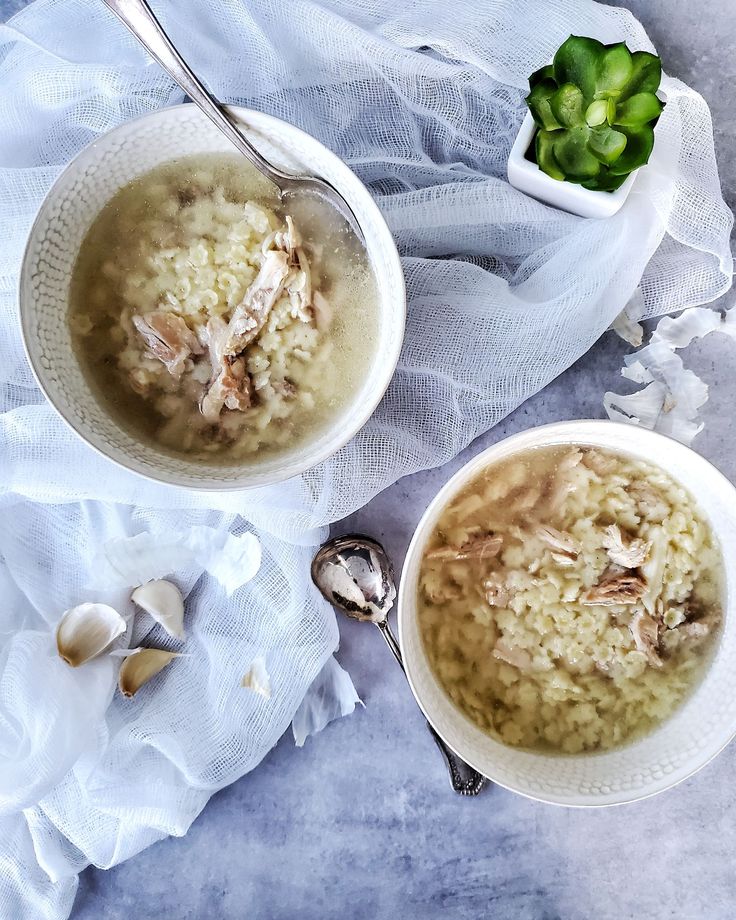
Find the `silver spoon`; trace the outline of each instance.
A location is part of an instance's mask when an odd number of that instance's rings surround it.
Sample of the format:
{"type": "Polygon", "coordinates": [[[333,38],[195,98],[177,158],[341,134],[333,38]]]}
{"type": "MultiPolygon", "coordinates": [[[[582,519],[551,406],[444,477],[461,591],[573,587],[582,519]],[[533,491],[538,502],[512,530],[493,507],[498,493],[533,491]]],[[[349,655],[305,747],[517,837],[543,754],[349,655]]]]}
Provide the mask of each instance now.
{"type": "Polygon", "coordinates": [[[281,201],[290,196],[297,196],[301,201],[306,193],[314,200],[325,202],[340,213],[360,241],[365,241],[356,217],[346,200],[330,183],[320,177],[297,175],[278,168],[264,157],[242,132],[234,115],[211,94],[191,70],[174,46],[145,0],[103,0],[159,64],[199,108],[253,165],[277,187],[281,201]]]}
{"type": "MultiPolygon", "coordinates": [[[[351,534],[331,539],[322,546],[314,557],[311,567],[312,579],[326,600],[349,617],[374,624],[379,628],[387,644],[400,666],[405,671],[401,651],[388,623],[388,615],[397,596],[393,568],[382,545],[368,536],[351,534]]],[[[462,795],[477,796],[488,780],[461,760],[450,750],[428,721],[428,729],[447,763],[453,789],[462,795]],[[460,765],[468,778],[462,777],[460,765]]]]}

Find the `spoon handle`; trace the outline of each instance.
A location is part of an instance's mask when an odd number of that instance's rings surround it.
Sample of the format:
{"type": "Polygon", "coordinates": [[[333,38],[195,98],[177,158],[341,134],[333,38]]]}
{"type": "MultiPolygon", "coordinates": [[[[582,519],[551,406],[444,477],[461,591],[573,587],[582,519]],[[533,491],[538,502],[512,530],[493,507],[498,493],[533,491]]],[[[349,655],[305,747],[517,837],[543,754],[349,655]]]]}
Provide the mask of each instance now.
{"type": "MultiPolygon", "coordinates": [[[[461,795],[470,796],[478,795],[489,780],[456,756],[440,737],[431,724],[427,721],[428,729],[444,758],[447,765],[453,790],[461,795]],[[465,772],[466,779],[462,778],[465,772]],[[463,770],[459,769],[462,764],[463,770]]],[[[388,619],[376,623],[379,628],[389,648],[406,675],[406,673],[400,648],[396,639],[389,625],[388,619]]]]}
{"type": "Polygon", "coordinates": [[[291,176],[270,164],[248,140],[237,126],[237,122],[224,106],[218,102],[194,74],[176,49],[152,11],[146,0],[102,0],[115,14],[166,72],[191,99],[230,140],[243,155],[262,173],[281,189],[280,180],[288,180],[291,176]]]}
{"type": "Polygon", "coordinates": [[[386,618],[376,623],[383,636],[388,646],[405,675],[406,673],[401,650],[386,618]]]}

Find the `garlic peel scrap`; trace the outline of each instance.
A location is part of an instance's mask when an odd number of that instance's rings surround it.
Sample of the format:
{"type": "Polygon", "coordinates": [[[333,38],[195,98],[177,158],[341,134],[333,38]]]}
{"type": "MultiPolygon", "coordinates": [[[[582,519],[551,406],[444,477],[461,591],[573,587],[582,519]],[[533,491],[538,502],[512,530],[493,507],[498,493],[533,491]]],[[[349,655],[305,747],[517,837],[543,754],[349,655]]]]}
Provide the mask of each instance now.
{"type": "Polygon", "coordinates": [[[292,721],[292,729],[296,745],[302,747],[306,738],[322,730],[332,721],[350,714],[354,711],[356,704],[363,705],[348,674],[331,655],[325,665],[310,686],[292,721]]]}
{"type": "Polygon", "coordinates": [[[118,682],[121,692],[127,697],[131,697],[145,684],[160,672],[176,657],[180,657],[179,653],[156,649],[141,649],[125,658],[120,669],[118,682]]]}
{"type": "Polygon", "coordinates": [[[153,580],[139,587],[132,593],[131,598],[134,603],[145,611],[173,637],[179,639],[184,639],[183,619],[184,611],[183,597],[177,586],[166,580],[153,580]]]}
{"type": "Polygon", "coordinates": [[[266,669],[264,657],[258,657],[253,660],[248,671],[242,679],[241,686],[252,690],[267,699],[271,698],[271,690],[270,677],[266,669]]]}
{"type": "Polygon", "coordinates": [[[736,339],[736,307],[732,307],[722,314],[709,308],[690,308],[676,318],[664,317],[658,324],[648,345],[626,358],[622,374],[625,378],[647,386],[635,393],[624,395],[606,392],[603,405],[611,419],[635,424],[664,433],[686,444],[690,444],[703,427],[698,412],[708,399],[708,386],[690,370],[686,369],[677,351],[715,331],[736,339]]]}
{"type": "Polygon", "coordinates": [[[136,647],[134,648],[122,648],[110,650],[108,653],[109,657],[124,658],[129,657],[143,651],[143,647],[136,647]]]}
{"type": "Polygon", "coordinates": [[[625,308],[613,322],[610,328],[613,331],[622,339],[635,347],[641,347],[643,340],[644,329],[641,324],[630,316],[625,308]]]}
{"type": "Polygon", "coordinates": [[[99,655],[119,636],[126,631],[127,625],[122,616],[113,608],[105,604],[93,603],[84,603],[65,611],[56,631],[57,649],[60,657],[73,667],[77,667],[99,655]]]}

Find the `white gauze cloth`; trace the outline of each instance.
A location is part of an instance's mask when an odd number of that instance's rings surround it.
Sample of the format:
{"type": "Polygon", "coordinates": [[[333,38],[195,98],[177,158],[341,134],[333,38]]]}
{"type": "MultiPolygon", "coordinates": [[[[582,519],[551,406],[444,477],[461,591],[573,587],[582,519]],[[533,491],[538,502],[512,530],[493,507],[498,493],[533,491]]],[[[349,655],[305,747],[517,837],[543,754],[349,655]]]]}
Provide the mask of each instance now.
{"type": "MultiPolygon", "coordinates": [[[[652,50],[644,30],[628,12],[582,0],[426,0],[396,5],[395,0],[250,0],[246,3],[156,0],[152,5],[184,55],[220,98],[272,113],[302,127],[344,158],[373,191],[401,248],[409,296],[406,341],[395,378],[371,421],[336,457],[282,487],[212,496],[161,487],[113,467],[74,438],[42,400],[22,354],[15,290],[24,239],[43,194],[69,158],[96,136],[133,116],[182,100],[180,93],[99,0],[38,0],[0,30],[0,215],[0,430],[1,580],[5,601],[0,607],[0,755],[10,777],[26,740],[41,768],[36,780],[5,789],[0,831],[0,916],[62,917],[69,911],[79,870],[89,862],[109,867],[164,835],[184,833],[211,793],[255,766],[284,730],[337,643],[335,620],[308,587],[308,560],[320,527],[351,512],[399,477],[446,461],[584,354],[635,294],[645,317],[712,300],[731,285],[730,216],[720,194],[708,108],[700,96],[675,79],[665,79],[668,104],[659,122],[654,155],[619,214],[607,221],[583,220],[547,207],[508,187],[506,159],[524,113],[526,80],[572,32],[652,50]],[[264,560],[258,575],[230,598],[212,574],[197,582],[192,602],[190,658],[178,659],[147,696],[106,706],[110,680],[103,663],[62,676],[49,648],[49,628],[68,604],[78,602],[93,573],[96,547],[111,538],[142,532],[186,534],[192,526],[237,533],[247,519],[262,539],[264,560]],[[23,669],[46,655],[49,670],[67,682],[70,708],[89,700],[82,753],[70,749],[52,771],[54,733],[39,715],[67,706],[66,697],[49,701],[44,678],[29,692],[23,669]],[[271,701],[233,685],[232,677],[263,656],[273,684],[271,701]]],[[[297,736],[325,720],[302,706],[297,736]]],[[[203,569],[195,561],[181,577],[196,579],[203,569]]],[[[329,664],[329,685],[345,683],[329,664]]]]}

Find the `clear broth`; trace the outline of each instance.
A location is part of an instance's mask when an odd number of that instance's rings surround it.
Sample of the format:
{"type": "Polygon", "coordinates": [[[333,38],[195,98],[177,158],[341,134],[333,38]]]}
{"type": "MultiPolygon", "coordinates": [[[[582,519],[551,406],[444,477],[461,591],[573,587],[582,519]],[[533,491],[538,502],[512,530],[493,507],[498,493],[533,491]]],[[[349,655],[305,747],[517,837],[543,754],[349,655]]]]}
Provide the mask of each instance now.
{"type": "MultiPolygon", "coordinates": [[[[323,336],[331,343],[330,359],[320,371],[311,406],[294,410],[286,417],[275,416],[261,431],[243,419],[243,440],[227,443],[206,428],[195,436],[184,422],[178,431],[168,431],[166,417],[154,408],[152,400],[132,389],[127,371],[120,368],[121,334],[116,329],[126,308],[125,279],[141,278],[144,285],[157,276],[150,259],[158,252],[173,247],[185,247],[190,241],[183,238],[179,215],[193,201],[208,200],[219,188],[227,201],[240,205],[252,200],[269,208],[283,219],[285,215],[268,182],[240,156],[219,154],[185,157],[167,163],[130,182],[107,203],[84,238],[71,278],[69,318],[76,355],[96,396],[111,417],[132,434],[166,452],[228,464],[241,464],[257,454],[272,454],[293,449],[322,432],[355,396],[368,375],[375,356],[379,325],[377,289],[364,248],[336,211],[327,221],[325,206],[316,207],[307,199],[289,203],[288,213],[294,216],[311,266],[314,287],[327,299],[332,310],[331,324],[323,336]]],[[[155,297],[147,307],[154,311],[160,304],[155,297]]],[[[207,239],[206,221],[199,232],[207,239]]],[[[193,407],[192,423],[199,422],[193,407]]]]}
{"type": "Polygon", "coordinates": [[[700,683],[717,645],[722,613],[723,562],[710,527],[690,495],[659,468],[598,449],[557,447],[529,451],[484,469],[445,509],[425,550],[418,590],[418,624],[434,675],[458,708],[482,729],[503,743],[531,750],[571,754],[615,748],[640,738],[674,713],[700,683]],[[632,603],[596,604],[591,598],[606,600],[604,586],[623,584],[627,578],[642,595],[632,603]],[[641,652],[633,638],[650,616],[656,623],[656,641],[641,652]],[[609,554],[629,553],[631,563],[637,550],[643,560],[638,566],[615,566],[609,554]],[[622,536],[622,549],[610,539],[613,525],[622,536]],[[582,455],[576,466],[566,469],[575,451],[582,455]],[[704,637],[689,637],[706,629],[704,637]]]}

